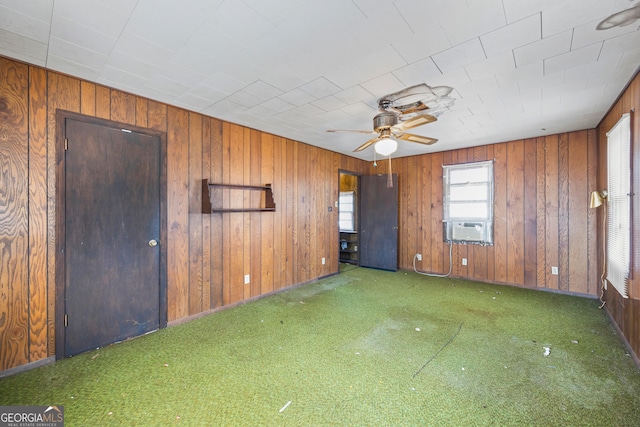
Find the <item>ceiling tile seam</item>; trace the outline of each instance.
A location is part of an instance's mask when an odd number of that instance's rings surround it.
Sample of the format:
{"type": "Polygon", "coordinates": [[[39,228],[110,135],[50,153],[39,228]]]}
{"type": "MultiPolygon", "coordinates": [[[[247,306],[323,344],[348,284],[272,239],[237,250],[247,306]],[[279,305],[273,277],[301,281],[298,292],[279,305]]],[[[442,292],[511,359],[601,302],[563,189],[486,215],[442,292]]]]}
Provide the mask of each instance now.
{"type": "MultiPolygon", "coordinates": [[[[112,46],[107,56],[107,58],[111,57],[115,49],[118,44],[118,42],[127,28],[131,19],[134,14],[136,9],[138,8],[139,1],[140,0],[136,1],[136,5],[131,12],[128,17],[116,39],[115,38],[116,41],[112,46]]],[[[103,68],[105,64],[103,64],[103,68]]],[[[144,62],[146,61],[141,61],[144,62]]]]}
{"type": "MultiPolygon", "coordinates": [[[[402,17],[402,19],[413,34],[416,34],[415,30],[414,30],[400,10],[398,8],[396,4],[394,2],[393,6],[401,17],[402,17]]],[[[450,40],[449,43],[450,45],[450,40]]],[[[406,59],[405,60],[406,62],[406,59]]]]}

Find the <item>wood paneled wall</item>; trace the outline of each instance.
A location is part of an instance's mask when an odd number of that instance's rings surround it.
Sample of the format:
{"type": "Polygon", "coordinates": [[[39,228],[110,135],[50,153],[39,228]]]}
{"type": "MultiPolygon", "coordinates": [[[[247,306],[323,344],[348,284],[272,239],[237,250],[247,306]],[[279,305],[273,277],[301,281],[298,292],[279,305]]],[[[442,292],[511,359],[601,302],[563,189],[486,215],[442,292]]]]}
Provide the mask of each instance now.
{"type": "MultiPolygon", "coordinates": [[[[177,108],[71,77],[0,57],[0,371],[17,367],[52,356],[55,348],[55,112],[60,109],[167,132],[168,251],[167,268],[169,322],[338,272],[337,209],[327,210],[338,199],[340,170],[358,173],[386,173],[387,161],[375,168],[363,161],[177,108]],[[201,214],[200,182],[204,177],[221,184],[273,184],[276,213],[245,213],[201,214]],[[250,274],[250,284],[244,285],[244,275],[250,274]]],[[[453,276],[588,295],[599,295],[598,213],[588,209],[588,195],[603,178],[602,141],[596,142],[599,130],[583,131],[392,160],[394,172],[399,174],[400,213],[399,266],[412,270],[414,253],[423,253],[423,261],[417,263],[418,270],[443,273],[449,268],[449,249],[442,239],[442,165],[495,159],[495,242],[494,246],[453,245],[453,276]],[[551,275],[551,266],[558,266],[559,275],[551,275]],[[461,258],[468,258],[467,266],[461,266],[461,258]]],[[[638,324],[640,281],[633,280],[630,300],[621,300],[607,292],[607,307],[638,352],[640,328],[638,324]]],[[[620,100],[622,109],[638,105],[638,77],[620,100]]],[[[249,194],[228,194],[224,203],[252,204],[249,194]]],[[[640,252],[636,250],[633,264],[636,278],[640,252]]],[[[634,242],[640,241],[640,227],[634,227],[634,242]]],[[[637,114],[634,127],[636,147],[639,131],[637,114]]],[[[634,177],[638,184],[640,173],[639,164],[634,177]]]]}
{"type": "MultiPolygon", "coordinates": [[[[595,187],[597,154],[596,131],[590,130],[397,159],[392,160],[392,170],[399,175],[400,214],[399,263],[401,269],[413,269],[414,254],[422,253],[422,261],[416,261],[416,270],[424,272],[446,274],[452,261],[452,276],[484,281],[588,295],[598,295],[599,283],[597,264],[597,214],[588,208],[589,194],[595,187]],[[494,246],[487,246],[454,244],[449,257],[449,245],[443,242],[442,205],[442,165],[457,164],[494,159],[494,246]],[[551,266],[558,267],[558,275],[551,274],[551,266]],[[467,266],[462,265],[462,258],[467,258],[467,266]]],[[[387,173],[388,161],[370,169],[370,173],[387,173]]]]}
{"type": "MultiPolygon", "coordinates": [[[[168,320],[173,321],[338,272],[338,240],[337,209],[327,210],[338,199],[339,169],[363,173],[368,166],[363,161],[205,116],[43,69],[0,57],[0,371],[39,361],[55,353],[55,280],[55,112],[60,109],[166,132],[167,136],[167,262],[168,320]],[[204,178],[220,183],[261,185],[273,183],[276,212],[207,214],[201,212],[201,182],[204,178]],[[251,282],[245,285],[243,277],[248,274],[251,282]]],[[[236,192],[241,200],[233,201],[249,206],[249,195],[236,192]]]]}
{"type": "MultiPolygon", "coordinates": [[[[631,276],[628,287],[628,298],[622,298],[613,286],[608,286],[603,298],[606,302],[605,307],[624,336],[635,355],[636,361],[640,358],[640,72],[632,80],[625,90],[598,126],[598,190],[607,189],[607,140],[606,133],[614,126],[624,113],[632,112],[631,133],[631,140],[633,158],[632,163],[632,191],[634,195],[632,199],[631,276]]],[[[599,260],[599,271],[603,271],[603,256],[602,241],[598,244],[599,260]]],[[[598,208],[599,221],[603,221],[603,208],[598,208]]],[[[601,231],[598,238],[602,239],[604,235],[601,231]]]]}

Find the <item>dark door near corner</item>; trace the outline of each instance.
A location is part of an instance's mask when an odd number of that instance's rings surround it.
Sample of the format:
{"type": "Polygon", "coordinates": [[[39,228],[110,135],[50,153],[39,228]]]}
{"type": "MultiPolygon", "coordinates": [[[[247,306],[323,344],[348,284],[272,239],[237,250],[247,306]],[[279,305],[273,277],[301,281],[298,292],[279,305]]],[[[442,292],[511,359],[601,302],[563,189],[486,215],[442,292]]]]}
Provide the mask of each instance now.
{"type": "Polygon", "coordinates": [[[388,175],[366,175],[361,177],[361,187],[360,266],[394,271],[398,270],[398,184],[397,175],[393,174],[393,187],[387,187],[388,175]]]}
{"type": "Polygon", "coordinates": [[[65,206],[60,206],[64,211],[64,305],[64,358],[158,329],[161,323],[160,308],[160,244],[161,203],[160,194],[161,146],[159,137],[67,118],[65,122],[65,131],[68,147],[64,155],[65,168],[64,189],[65,206]]]}

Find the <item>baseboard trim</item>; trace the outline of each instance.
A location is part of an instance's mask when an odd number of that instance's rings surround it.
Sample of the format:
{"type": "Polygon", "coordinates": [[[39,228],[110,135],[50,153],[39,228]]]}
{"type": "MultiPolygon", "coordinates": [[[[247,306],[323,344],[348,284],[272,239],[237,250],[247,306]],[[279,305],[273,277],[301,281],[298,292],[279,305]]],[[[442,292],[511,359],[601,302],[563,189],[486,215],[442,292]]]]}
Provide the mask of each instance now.
{"type": "Polygon", "coordinates": [[[22,365],[2,371],[0,373],[0,379],[15,375],[26,371],[51,364],[55,363],[55,356],[51,356],[40,360],[22,365]]]}
{"type": "Polygon", "coordinates": [[[339,272],[335,272],[330,274],[318,277],[309,281],[304,282],[256,296],[250,298],[242,301],[218,307],[189,316],[167,322],[167,327],[175,326],[217,313],[218,312],[240,306],[244,304],[296,288],[302,286],[310,284],[339,274],[339,272]]]}
{"type": "Polygon", "coordinates": [[[610,322],[618,335],[624,344],[627,350],[631,356],[639,370],[640,368],[640,358],[635,353],[632,347],[622,331],[611,314],[606,308],[605,306],[604,310],[610,322]]]}

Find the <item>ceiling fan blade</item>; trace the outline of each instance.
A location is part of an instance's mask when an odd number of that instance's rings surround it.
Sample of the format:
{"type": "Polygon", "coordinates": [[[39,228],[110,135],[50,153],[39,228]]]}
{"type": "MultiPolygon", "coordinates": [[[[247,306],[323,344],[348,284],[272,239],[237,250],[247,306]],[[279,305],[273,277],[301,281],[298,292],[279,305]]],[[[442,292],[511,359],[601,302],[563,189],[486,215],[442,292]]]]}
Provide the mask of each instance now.
{"type": "Polygon", "coordinates": [[[427,145],[431,145],[437,142],[439,140],[437,139],[419,135],[404,133],[394,133],[394,137],[403,140],[411,142],[419,143],[427,145]]]}
{"type": "Polygon", "coordinates": [[[360,146],[354,150],[354,152],[358,152],[363,150],[367,148],[377,142],[382,139],[379,135],[378,137],[370,139],[360,146]]]}
{"type": "Polygon", "coordinates": [[[437,118],[429,114],[420,114],[398,123],[391,128],[394,130],[402,131],[410,129],[426,124],[431,123],[437,120],[437,118]]]}
{"type": "Polygon", "coordinates": [[[353,133],[372,134],[377,134],[377,132],[375,131],[355,130],[327,130],[326,132],[340,133],[343,132],[353,133]]]}

